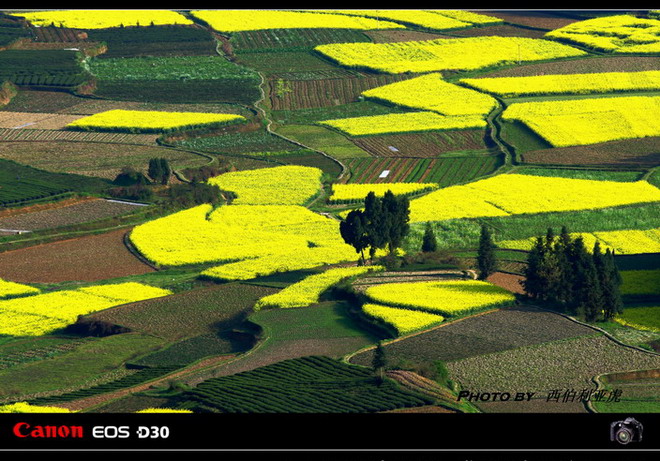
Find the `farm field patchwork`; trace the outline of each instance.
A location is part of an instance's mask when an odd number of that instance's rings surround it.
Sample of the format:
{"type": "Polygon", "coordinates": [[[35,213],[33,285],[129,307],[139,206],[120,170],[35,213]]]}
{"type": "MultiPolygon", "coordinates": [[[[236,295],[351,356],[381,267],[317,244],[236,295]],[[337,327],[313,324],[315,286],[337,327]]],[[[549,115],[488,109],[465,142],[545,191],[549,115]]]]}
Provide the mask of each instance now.
{"type": "Polygon", "coordinates": [[[79,115],[65,115],[49,113],[35,113],[0,111],[0,128],[21,129],[41,129],[52,130],[63,129],[69,124],[74,122],[84,117],[79,115]]]}
{"type": "MultiPolygon", "coordinates": [[[[587,248],[591,249],[597,241],[603,250],[607,248],[612,250],[617,254],[660,253],[660,228],[655,229],[641,230],[634,229],[626,230],[571,234],[574,238],[578,236],[582,237],[587,248]]],[[[502,241],[498,243],[501,247],[524,250],[530,250],[533,246],[533,239],[510,241],[502,241]]]]}
{"type": "MultiPolygon", "coordinates": [[[[377,9],[183,10],[6,10],[0,18],[0,411],[55,411],[44,404],[82,412],[330,413],[587,412],[581,400],[561,405],[544,397],[554,391],[623,387],[626,394],[620,404],[593,404],[595,412],[656,412],[660,341],[658,278],[660,246],[659,53],[660,11],[524,11],[377,9]],[[599,312],[580,305],[570,317],[553,311],[550,301],[530,303],[522,285],[532,239],[565,228],[569,234],[614,250],[623,310],[608,320],[586,320],[599,312]],[[538,393],[530,402],[496,402],[463,406],[456,404],[456,389],[538,393]],[[390,189],[409,210],[379,207],[384,219],[363,213],[368,222],[341,223],[353,209],[362,209],[368,191],[381,195],[390,189]],[[483,275],[478,260],[482,228],[491,230],[497,272],[483,275]],[[375,360],[383,346],[387,365],[381,368],[375,360]]],[[[294,425],[266,429],[294,441],[294,425]]],[[[410,439],[407,426],[396,429],[401,441],[410,439]]],[[[606,294],[603,277],[592,288],[606,294]]]]}
{"type": "Polygon", "coordinates": [[[575,165],[611,166],[624,168],[637,167],[652,167],[658,164],[660,157],[657,151],[657,147],[660,142],[660,136],[637,139],[629,139],[618,141],[611,141],[586,145],[525,151],[520,154],[523,162],[532,164],[575,165]]]}
{"type": "Polygon", "coordinates": [[[364,201],[364,199],[370,192],[374,192],[378,196],[383,196],[388,190],[397,195],[413,195],[434,190],[438,188],[437,184],[429,183],[381,183],[379,184],[335,184],[332,188],[332,194],[329,199],[329,202],[364,201]]]}
{"type": "Polygon", "coordinates": [[[367,298],[374,302],[404,309],[439,314],[450,317],[459,316],[485,309],[498,307],[514,303],[515,299],[509,292],[487,282],[472,280],[458,280],[454,281],[395,283],[376,285],[367,288],[365,292],[367,298]]]}
{"type": "Polygon", "coordinates": [[[382,270],[385,268],[378,266],[352,267],[330,269],[324,273],[308,276],[303,280],[287,287],[275,294],[260,299],[255,305],[255,310],[270,308],[284,308],[305,307],[318,302],[321,294],[332,286],[345,279],[358,276],[371,271],[382,270]]]}

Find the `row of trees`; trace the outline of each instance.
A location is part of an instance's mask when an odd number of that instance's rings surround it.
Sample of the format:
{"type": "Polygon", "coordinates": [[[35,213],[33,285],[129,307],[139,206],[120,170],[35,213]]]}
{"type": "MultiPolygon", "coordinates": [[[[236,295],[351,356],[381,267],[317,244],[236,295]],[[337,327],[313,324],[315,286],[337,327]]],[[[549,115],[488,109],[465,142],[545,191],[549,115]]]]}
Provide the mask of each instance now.
{"type": "Polygon", "coordinates": [[[365,263],[365,250],[369,248],[369,255],[372,260],[377,250],[386,249],[391,253],[399,247],[410,229],[409,222],[409,199],[404,196],[398,197],[388,190],[383,197],[377,197],[372,191],[366,196],[364,210],[352,210],[340,224],[340,233],[345,242],[354,247],[361,256],[361,264],[365,263]]]}
{"type": "Polygon", "coordinates": [[[620,291],[622,280],[614,261],[614,253],[608,249],[603,252],[598,241],[590,254],[581,237],[571,238],[566,228],[563,227],[560,235],[556,236],[551,228],[544,237],[537,237],[528,257],[522,285],[527,295],[531,298],[552,303],[561,306],[566,313],[583,316],[587,321],[608,320],[623,311],[623,304],[620,291]]]}

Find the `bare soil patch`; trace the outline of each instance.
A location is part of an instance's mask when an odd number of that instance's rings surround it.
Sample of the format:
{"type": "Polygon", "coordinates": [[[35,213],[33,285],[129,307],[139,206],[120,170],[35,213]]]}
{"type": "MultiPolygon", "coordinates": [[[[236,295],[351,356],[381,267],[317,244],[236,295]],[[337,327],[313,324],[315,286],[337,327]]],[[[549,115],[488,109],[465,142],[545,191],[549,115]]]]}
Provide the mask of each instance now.
{"type": "Polygon", "coordinates": [[[519,284],[525,278],[519,275],[511,274],[501,272],[497,272],[488,277],[487,281],[501,287],[514,293],[524,294],[523,287],[519,284]]]}
{"type": "Polygon", "coordinates": [[[55,283],[67,281],[94,281],[153,272],[152,268],[138,260],[126,247],[123,241],[124,235],[127,231],[123,229],[103,234],[56,242],[0,253],[0,278],[26,283],[55,283]]]}
{"type": "Polygon", "coordinates": [[[23,129],[48,129],[52,130],[63,129],[66,125],[83,117],[82,115],[65,115],[50,113],[20,112],[16,112],[0,111],[0,128],[23,129]]]}

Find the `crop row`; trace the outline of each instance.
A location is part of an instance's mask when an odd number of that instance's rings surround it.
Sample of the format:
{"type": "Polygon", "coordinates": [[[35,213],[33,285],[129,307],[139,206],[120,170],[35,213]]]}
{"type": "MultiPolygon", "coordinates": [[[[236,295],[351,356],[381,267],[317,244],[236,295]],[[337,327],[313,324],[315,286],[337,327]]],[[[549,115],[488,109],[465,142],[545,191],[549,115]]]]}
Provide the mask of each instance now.
{"type": "Polygon", "coordinates": [[[344,364],[326,357],[305,357],[285,361],[227,377],[210,379],[198,385],[196,389],[182,396],[182,400],[192,400],[200,404],[222,412],[279,413],[316,413],[372,412],[404,407],[424,405],[430,403],[429,399],[400,389],[390,381],[378,384],[366,369],[344,364]]]}
{"type": "Polygon", "coordinates": [[[132,10],[69,10],[41,11],[21,13],[14,13],[15,16],[23,17],[34,25],[41,26],[48,26],[52,24],[62,27],[78,29],[97,29],[127,26],[149,25],[176,24],[193,24],[190,20],[178,12],[163,10],[132,10]]]}
{"type": "Polygon", "coordinates": [[[79,399],[86,398],[127,388],[152,380],[172,372],[180,367],[177,366],[163,366],[161,367],[155,367],[145,368],[113,381],[87,388],[58,395],[36,398],[28,402],[33,405],[40,405],[52,403],[68,402],[79,399]]]}

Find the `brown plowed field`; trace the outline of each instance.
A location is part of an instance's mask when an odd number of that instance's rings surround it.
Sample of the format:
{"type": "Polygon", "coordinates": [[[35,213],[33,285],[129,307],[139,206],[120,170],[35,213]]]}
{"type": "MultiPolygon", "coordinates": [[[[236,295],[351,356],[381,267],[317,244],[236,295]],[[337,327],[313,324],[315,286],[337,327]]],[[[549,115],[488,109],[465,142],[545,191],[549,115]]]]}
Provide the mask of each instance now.
{"type": "Polygon", "coordinates": [[[109,179],[114,179],[124,166],[130,166],[146,174],[150,158],[166,158],[172,167],[177,170],[188,167],[200,167],[210,162],[208,158],[181,150],[173,149],[154,145],[150,146],[115,143],[100,143],[79,141],[75,142],[57,141],[27,141],[23,142],[0,142],[0,158],[14,161],[21,164],[48,171],[70,173],[109,179]]]}
{"type": "Polygon", "coordinates": [[[13,213],[12,215],[0,217],[0,228],[5,229],[27,230],[32,231],[55,228],[79,224],[127,214],[139,210],[137,206],[126,203],[115,202],[99,199],[68,201],[60,204],[64,206],[27,207],[27,213],[13,213]]]}
{"type": "Polygon", "coordinates": [[[538,164],[583,165],[601,165],[627,167],[651,167],[660,164],[660,137],[650,137],[580,146],[575,146],[560,148],[545,149],[526,152],[521,155],[523,162],[538,164]]]}
{"type": "Polygon", "coordinates": [[[520,294],[525,294],[520,282],[525,278],[519,275],[511,274],[501,272],[497,272],[488,277],[487,281],[512,292],[520,294]]]}
{"type": "Polygon", "coordinates": [[[0,253],[0,278],[25,283],[54,283],[68,281],[95,281],[117,277],[142,274],[154,271],[151,267],[141,262],[124,246],[123,239],[127,229],[122,229],[103,234],[56,242],[0,253]]]}
{"type": "Polygon", "coordinates": [[[478,12],[490,16],[499,18],[509,23],[549,30],[560,28],[579,21],[578,19],[563,17],[539,11],[481,11],[478,12]]]}
{"type": "Polygon", "coordinates": [[[620,56],[614,57],[606,56],[604,57],[598,56],[576,59],[553,61],[538,63],[531,63],[520,66],[516,66],[487,73],[487,77],[509,77],[581,73],[624,72],[633,72],[653,70],[660,70],[660,61],[657,57],[651,56],[646,57],[642,56],[620,56]]]}
{"type": "Polygon", "coordinates": [[[283,81],[284,91],[277,96],[278,80],[270,81],[271,93],[271,106],[273,110],[292,110],[333,106],[345,104],[357,101],[361,93],[367,90],[410,78],[412,76],[400,75],[379,75],[375,76],[351,78],[336,78],[313,80],[291,80],[283,81]]]}
{"type": "Polygon", "coordinates": [[[486,149],[484,142],[484,132],[480,130],[455,130],[457,131],[403,134],[368,136],[351,139],[356,145],[377,157],[435,157],[444,153],[468,150],[482,150],[486,149]]]}
{"type": "Polygon", "coordinates": [[[75,121],[83,117],[82,115],[64,115],[48,113],[16,112],[1,111],[0,114],[0,128],[21,129],[49,129],[47,130],[63,129],[66,125],[75,121]]]}

